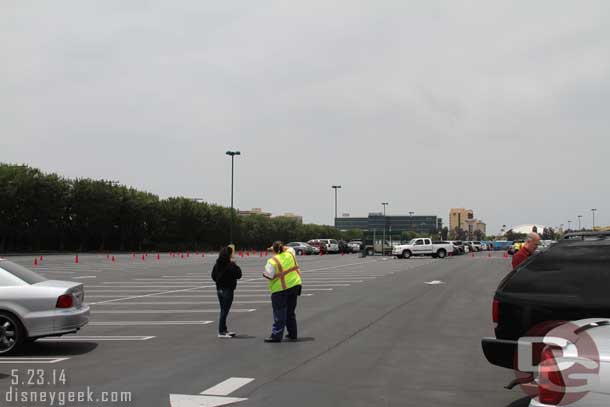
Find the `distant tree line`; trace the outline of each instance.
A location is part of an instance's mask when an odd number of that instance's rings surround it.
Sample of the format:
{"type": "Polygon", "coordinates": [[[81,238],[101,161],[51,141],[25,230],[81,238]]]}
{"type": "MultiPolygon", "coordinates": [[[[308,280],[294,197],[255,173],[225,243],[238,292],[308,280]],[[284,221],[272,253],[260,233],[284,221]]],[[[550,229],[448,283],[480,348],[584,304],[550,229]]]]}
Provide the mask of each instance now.
{"type": "MultiPolygon", "coordinates": [[[[231,210],[225,207],[181,197],[162,199],[151,193],[139,191],[112,181],[87,179],[67,179],[55,174],[47,174],[26,165],[0,164],[0,252],[19,251],[107,251],[184,250],[215,249],[228,244],[231,210]]],[[[349,239],[359,237],[360,232],[341,232],[331,226],[299,223],[293,219],[283,217],[271,218],[255,215],[244,217],[235,216],[234,240],[239,247],[258,249],[267,248],[273,240],[292,241],[306,241],[313,238],[349,239]]]]}

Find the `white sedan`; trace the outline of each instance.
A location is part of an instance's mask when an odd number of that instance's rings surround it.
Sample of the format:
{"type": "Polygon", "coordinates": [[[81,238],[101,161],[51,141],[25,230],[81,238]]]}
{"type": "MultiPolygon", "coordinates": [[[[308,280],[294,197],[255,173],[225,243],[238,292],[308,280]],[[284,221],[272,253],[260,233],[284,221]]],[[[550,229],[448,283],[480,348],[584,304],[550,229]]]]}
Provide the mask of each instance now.
{"type": "Polygon", "coordinates": [[[0,355],[5,355],[14,351],[25,341],[31,341],[41,337],[56,336],[75,332],[88,323],[90,311],[89,307],[84,302],[84,289],[82,283],[54,280],[48,280],[36,273],[22,266],[4,259],[0,259],[0,355]]]}

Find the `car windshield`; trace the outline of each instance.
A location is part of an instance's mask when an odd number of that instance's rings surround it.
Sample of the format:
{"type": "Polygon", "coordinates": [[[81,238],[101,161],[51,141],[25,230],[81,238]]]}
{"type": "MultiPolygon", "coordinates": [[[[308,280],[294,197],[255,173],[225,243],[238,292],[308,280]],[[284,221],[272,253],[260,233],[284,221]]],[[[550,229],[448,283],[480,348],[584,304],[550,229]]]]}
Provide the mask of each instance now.
{"type": "Polygon", "coordinates": [[[25,282],[29,284],[35,284],[46,280],[47,279],[34,272],[20,265],[13,263],[9,261],[2,261],[0,264],[0,268],[8,272],[14,276],[25,282]]]}

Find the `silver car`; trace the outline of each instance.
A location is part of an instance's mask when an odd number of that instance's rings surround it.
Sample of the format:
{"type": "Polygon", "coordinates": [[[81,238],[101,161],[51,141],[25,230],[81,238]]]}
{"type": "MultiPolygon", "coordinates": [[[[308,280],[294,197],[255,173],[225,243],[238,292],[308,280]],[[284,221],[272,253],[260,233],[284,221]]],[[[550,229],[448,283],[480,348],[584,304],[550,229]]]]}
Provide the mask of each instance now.
{"type": "Polygon", "coordinates": [[[90,311],[89,307],[84,302],[84,286],[80,283],[55,280],[48,280],[36,273],[22,266],[4,259],[0,259],[0,355],[4,355],[14,351],[25,341],[32,341],[38,338],[50,336],[57,336],[75,332],[88,323],[90,311]]]}
{"type": "Polygon", "coordinates": [[[314,254],[314,252],[313,247],[306,243],[302,242],[291,242],[286,244],[286,246],[292,247],[297,255],[309,255],[314,254]]]}

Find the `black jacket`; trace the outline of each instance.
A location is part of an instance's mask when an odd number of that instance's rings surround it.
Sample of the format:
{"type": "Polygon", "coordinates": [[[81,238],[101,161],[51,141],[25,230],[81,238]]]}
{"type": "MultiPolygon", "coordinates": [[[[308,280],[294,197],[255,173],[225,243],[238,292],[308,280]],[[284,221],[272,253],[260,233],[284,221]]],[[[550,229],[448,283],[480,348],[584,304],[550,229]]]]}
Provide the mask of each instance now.
{"type": "Polygon", "coordinates": [[[242,274],[241,269],[233,262],[229,262],[229,264],[224,267],[221,267],[217,264],[214,265],[211,275],[216,284],[217,289],[224,288],[235,289],[237,284],[237,280],[242,278],[242,274]]]}

